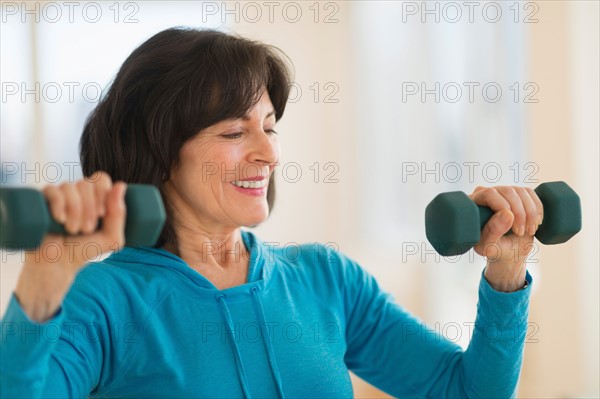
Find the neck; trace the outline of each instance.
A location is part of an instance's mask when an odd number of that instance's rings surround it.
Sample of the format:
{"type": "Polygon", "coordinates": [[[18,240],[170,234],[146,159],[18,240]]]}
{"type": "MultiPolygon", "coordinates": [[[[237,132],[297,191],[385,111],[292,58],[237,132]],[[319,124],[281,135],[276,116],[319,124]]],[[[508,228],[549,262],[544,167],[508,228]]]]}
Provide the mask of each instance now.
{"type": "Polygon", "coordinates": [[[177,242],[165,244],[164,249],[175,254],[181,258],[189,265],[202,265],[219,267],[225,269],[248,260],[249,254],[244,245],[240,228],[237,228],[231,231],[215,233],[204,231],[176,231],[177,242]]]}

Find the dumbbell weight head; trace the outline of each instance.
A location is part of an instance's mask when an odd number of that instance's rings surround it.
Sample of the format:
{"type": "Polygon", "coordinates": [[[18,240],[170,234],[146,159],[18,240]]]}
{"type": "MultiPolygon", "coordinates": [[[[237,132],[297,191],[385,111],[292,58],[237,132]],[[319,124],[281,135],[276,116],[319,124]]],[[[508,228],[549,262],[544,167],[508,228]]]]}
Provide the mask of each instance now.
{"type": "Polygon", "coordinates": [[[480,240],[480,216],[478,207],[464,192],[458,191],[439,194],[433,199],[427,207],[425,215],[426,233],[426,237],[437,252],[444,256],[454,256],[464,254],[480,240]]]}
{"type": "Polygon", "coordinates": [[[582,227],[582,219],[580,198],[574,190],[563,181],[541,183],[535,190],[536,193],[542,202],[544,209],[544,218],[535,235],[540,242],[547,245],[564,243],[580,231],[582,227]]]}
{"type": "MultiPolygon", "coordinates": [[[[41,192],[30,188],[1,188],[0,193],[0,248],[16,250],[24,249],[28,250],[38,247],[47,233],[66,235],[67,233],[63,226],[52,219],[48,206],[41,192]]],[[[155,186],[140,184],[128,184],[125,197],[126,213],[125,242],[129,246],[152,246],[157,241],[166,220],[166,213],[158,190],[155,186]]],[[[101,219],[98,226],[101,227],[101,219]]]]}
{"type": "Polygon", "coordinates": [[[43,195],[37,190],[30,188],[2,188],[0,191],[0,247],[4,249],[16,250],[36,248],[42,241],[47,232],[50,222],[50,218],[43,195]]]}

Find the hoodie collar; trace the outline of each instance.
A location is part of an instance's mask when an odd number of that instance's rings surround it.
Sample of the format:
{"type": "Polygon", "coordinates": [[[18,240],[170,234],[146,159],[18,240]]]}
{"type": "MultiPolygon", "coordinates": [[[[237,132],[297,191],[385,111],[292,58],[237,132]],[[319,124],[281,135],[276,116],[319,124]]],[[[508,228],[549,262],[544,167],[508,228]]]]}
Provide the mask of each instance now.
{"type": "Polygon", "coordinates": [[[120,251],[112,254],[104,261],[113,264],[135,264],[149,266],[163,267],[184,275],[197,287],[214,292],[219,291],[226,292],[229,296],[238,292],[242,292],[249,293],[251,288],[256,286],[260,289],[268,279],[269,271],[265,266],[266,260],[264,255],[267,249],[264,242],[257,237],[254,233],[242,229],[241,234],[243,242],[250,255],[248,275],[246,283],[242,285],[229,288],[224,290],[220,290],[216,287],[204,276],[192,268],[180,257],[162,248],[144,247],[125,247],[120,251]]]}

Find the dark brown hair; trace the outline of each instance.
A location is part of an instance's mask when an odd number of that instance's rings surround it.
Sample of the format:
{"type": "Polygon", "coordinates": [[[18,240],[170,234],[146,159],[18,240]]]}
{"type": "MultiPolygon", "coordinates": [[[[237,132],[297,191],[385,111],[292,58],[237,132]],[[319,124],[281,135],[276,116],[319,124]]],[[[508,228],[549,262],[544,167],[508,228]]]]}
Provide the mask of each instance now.
{"type": "MultiPolygon", "coordinates": [[[[89,176],[96,171],[106,171],[116,181],[154,185],[160,190],[164,203],[168,205],[163,190],[165,182],[169,180],[171,170],[179,164],[180,148],[201,130],[223,120],[242,117],[259,100],[262,88],[266,87],[275,110],[276,120],[280,120],[284,112],[291,84],[291,73],[285,61],[285,54],[275,47],[216,30],[203,30],[177,27],[159,32],[135,49],[122,65],[108,91],[87,119],[80,142],[80,155],[83,176],[89,176]]],[[[169,216],[155,248],[168,243],[175,243],[176,239],[169,216]]],[[[275,196],[274,174],[268,184],[267,200],[270,212],[274,204],[275,196]]]]}

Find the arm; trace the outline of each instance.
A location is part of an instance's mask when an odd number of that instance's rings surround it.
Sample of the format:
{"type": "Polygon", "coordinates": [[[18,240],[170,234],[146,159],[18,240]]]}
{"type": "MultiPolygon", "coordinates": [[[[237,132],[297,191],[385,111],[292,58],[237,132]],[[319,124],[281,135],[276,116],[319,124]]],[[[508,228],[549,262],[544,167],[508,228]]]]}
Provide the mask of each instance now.
{"type": "MultiPolygon", "coordinates": [[[[68,317],[68,307],[60,307],[55,315],[47,321],[41,323],[31,320],[23,310],[16,295],[13,295],[1,324],[2,335],[0,345],[0,398],[31,398],[40,397],[85,398],[98,382],[103,358],[101,340],[95,336],[96,328],[92,328],[85,318],[80,317],[76,319],[68,317]]],[[[88,300],[81,296],[77,298],[80,306],[86,307],[88,300]]],[[[82,308],[80,316],[91,313],[82,308]]]]}
{"type": "Polygon", "coordinates": [[[505,186],[490,188],[478,187],[470,197],[476,204],[491,208],[495,213],[483,228],[480,240],[473,248],[478,254],[487,257],[488,262],[479,286],[479,300],[473,335],[466,351],[444,339],[395,304],[388,294],[382,292],[373,278],[352,261],[342,258],[344,265],[344,283],[350,283],[345,295],[348,329],[348,351],[346,357],[349,368],[374,385],[395,396],[458,397],[509,397],[514,396],[520,370],[527,323],[530,286],[521,289],[526,281],[530,285],[532,280],[525,267],[525,261],[532,248],[533,236],[543,220],[543,206],[536,193],[528,188],[505,186]]]}
{"type": "Polygon", "coordinates": [[[2,397],[38,397],[42,396],[67,397],[87,396],[91,388],[97,384],[102,355],[100,340],[86,337],[85,332],[90,320],[103,320],[101,310],[84,290],[69,291],[75,278],[88,261],[86,249],[90,244],[104,253],[124,244],[125,207],[124,201],[125,185],[121,183],[114,184],[105,172],[98,172],[90,178],[74,183],[65,183],[58,187],[50,185],[43,189],[54,219],[65,225],[70,236],[47,234],[39,247],[25,252],[25,262],[6,313],[1,323],[0,358],[0,393],[2,397]],[[75,299],[62,302],[67,293],[77,295],[75,299]],[[103,216],[103,227],[97,231],[98,218],[103,216]]]}
{"type": "MultiPolygon", "coordinates": [[[[390,295],[381,290],[374,278],[353,261],[340,255],[346,287],[344,298],[347,311],[347,351],[345,359],[349,368],[359,376],[380,389],[396,397],[424,397],[489,398],[510,397],[514,394],[520,370],[527,322],[530,286],[523,290],[511,293],[496,292],[482,276],[479,288],[479,300],[473,335],[467,350],[463,352],[459,346],[446,340],[436,332],[429,329],[419,320],[409,314],[393,301],[390,295]]],[[[531,276],[527,273],[527,280],[531,285],[531,276]]]]}

